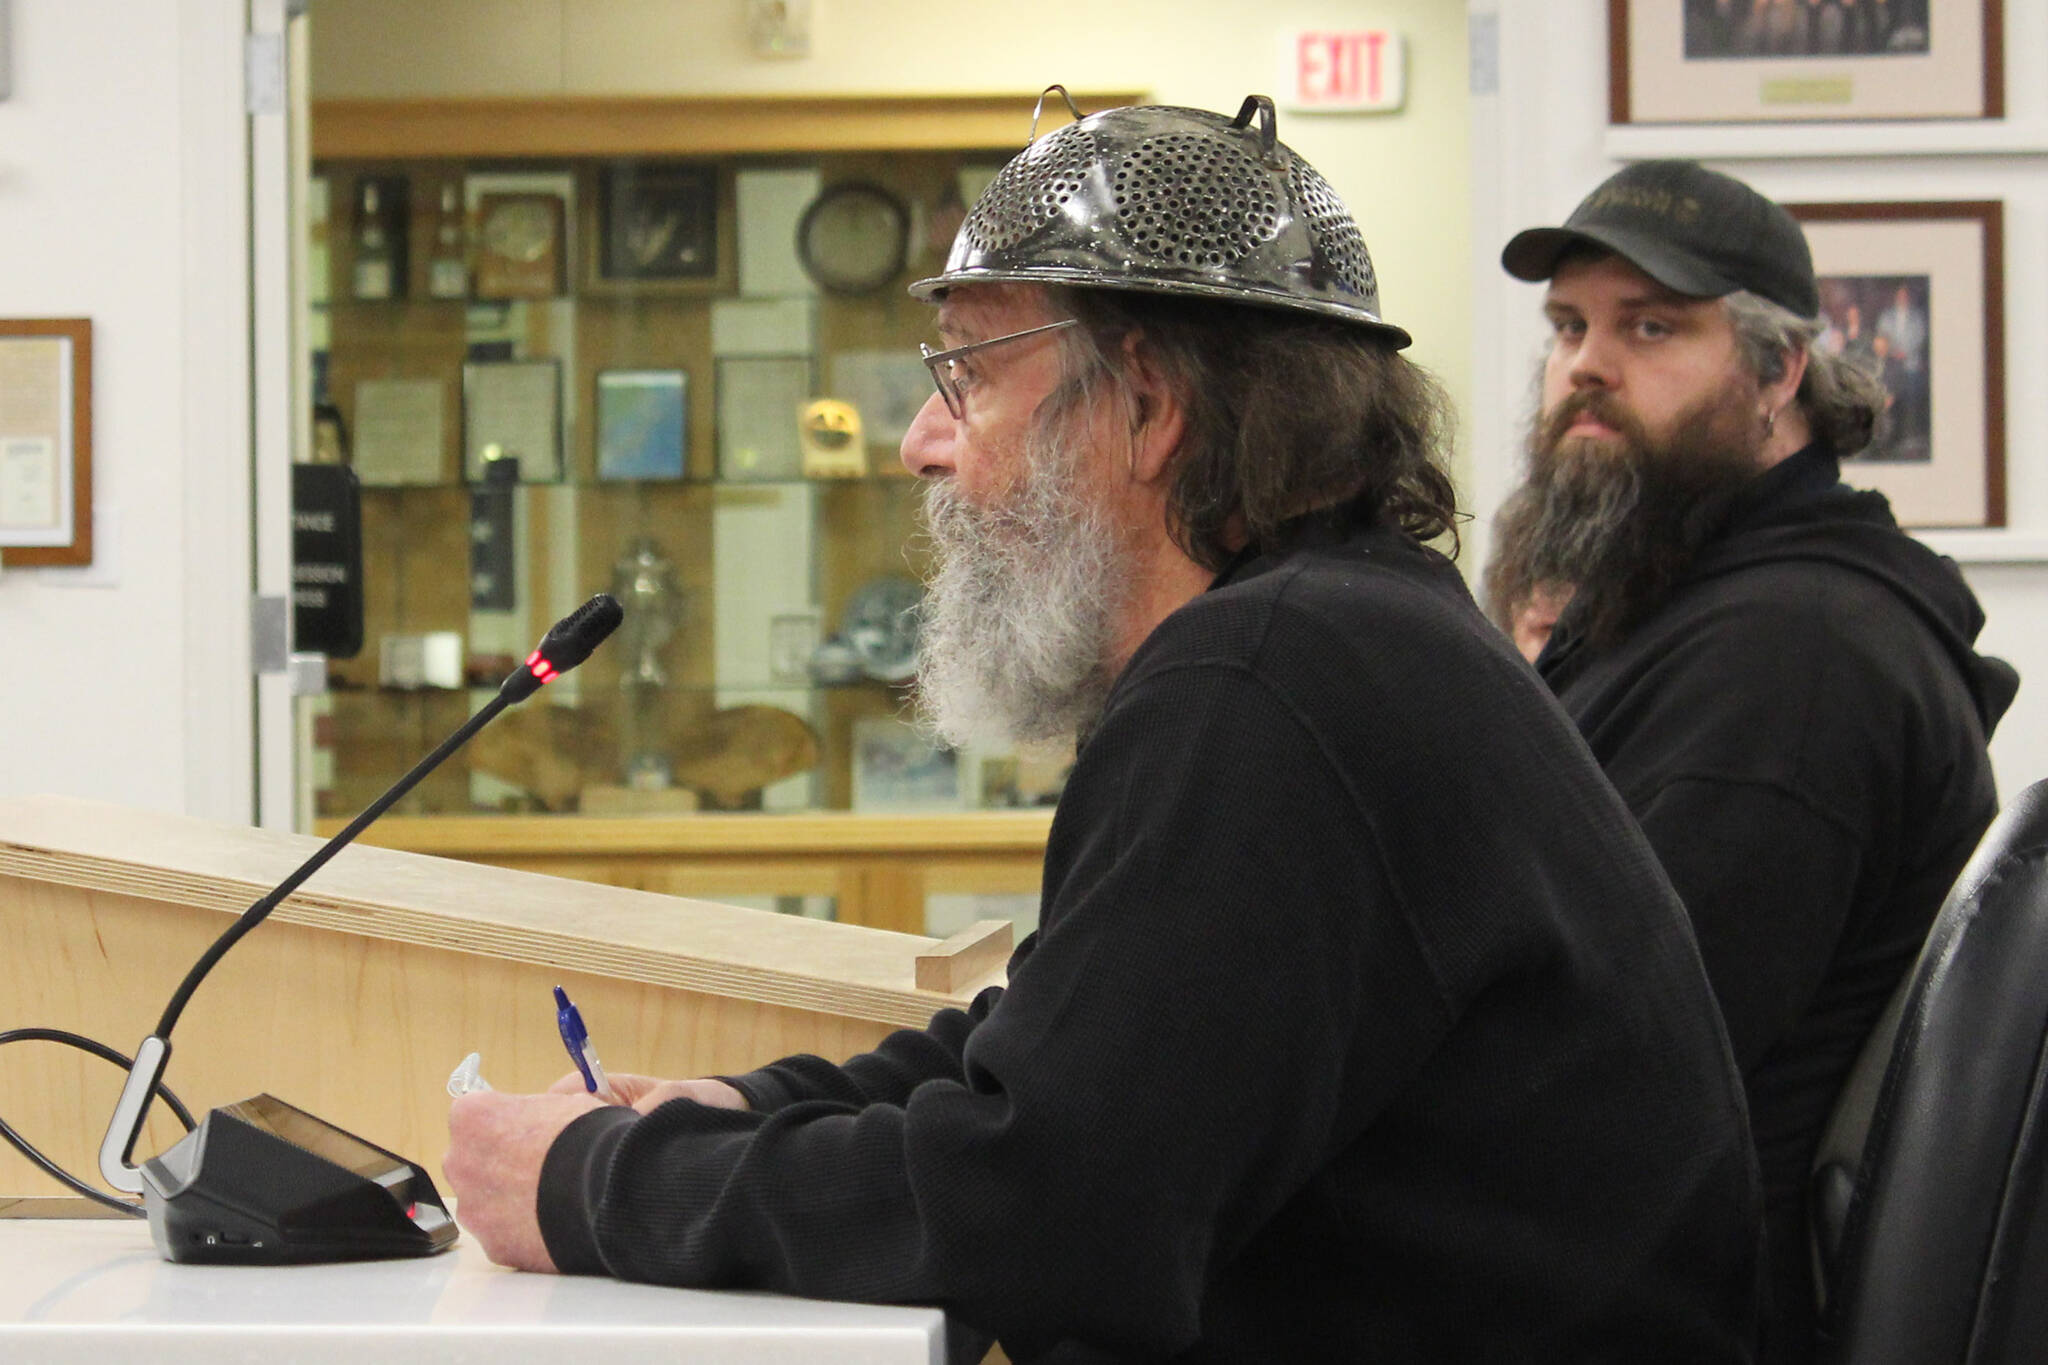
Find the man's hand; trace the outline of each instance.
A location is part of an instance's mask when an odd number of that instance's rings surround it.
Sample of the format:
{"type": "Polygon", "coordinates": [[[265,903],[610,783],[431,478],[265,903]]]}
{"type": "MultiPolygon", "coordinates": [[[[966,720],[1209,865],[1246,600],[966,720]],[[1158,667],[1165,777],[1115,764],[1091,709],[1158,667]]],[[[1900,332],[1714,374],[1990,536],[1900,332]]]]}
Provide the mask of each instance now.
{"type": "Polygon", "coordinates": [[[485,1091],[457,1097],[449,1108],[450,1144],[442,1166],[457,1207],[459,1224],[476,1238],[491,1261],[517,1269],[553,1273],[557,1269],[547,1251],[538,1226],[536,1204],[540,1169],[549,1147],[571,1121],[604,1104],[588,1094],[519,1095],[485,1091]]]}
{"type": "MultiPolygon", "coordinates": [[[[732,1086],[714,1079],[667,1080],[631,1074],[607,1073],[607,1080],[620,1101],[644,1114],[671,1100],[686,1098],[708,1107],[744,1110],[750,1107],[744,1095],[732,1086]]],[[[586,1094],[580,1072],[569,1072],[550,1087],[550,1094],[586,1094]]]]}

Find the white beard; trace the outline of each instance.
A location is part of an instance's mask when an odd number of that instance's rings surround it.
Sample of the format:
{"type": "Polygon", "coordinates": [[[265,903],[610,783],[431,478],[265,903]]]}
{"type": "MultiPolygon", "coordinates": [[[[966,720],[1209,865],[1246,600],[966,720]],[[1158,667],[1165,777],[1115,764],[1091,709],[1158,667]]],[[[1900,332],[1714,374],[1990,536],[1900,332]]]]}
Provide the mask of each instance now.
{"type": "Polygon", "coordinates": [[[1025,473],[1000,503],[984,508],[967,501],[950,480],[935,480],[926,491],[924,517],[937,562],[921,610],[918,705],[927,729],[949,745],[1023,743],[1073,738],[1098,717],[1112,680],[1108,666],[1114,620],[1129,590],[1127,568],[1111,518],[1081,489],[1081,454],[1056,437],[1035,429],[1023,450],[1025,473]]]}

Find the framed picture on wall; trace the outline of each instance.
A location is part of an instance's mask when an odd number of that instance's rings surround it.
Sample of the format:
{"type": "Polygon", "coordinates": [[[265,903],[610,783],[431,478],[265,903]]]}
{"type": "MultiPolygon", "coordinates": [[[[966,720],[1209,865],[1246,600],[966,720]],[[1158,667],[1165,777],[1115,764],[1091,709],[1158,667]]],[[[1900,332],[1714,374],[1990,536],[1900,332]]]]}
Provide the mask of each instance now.
{"type": "Polygon", "coordinates": [[[583,236],[588,244],[585,288],[597,293],[713,293],[730,289],[735,271],[731,195],[727,179],[714,164],[617,160],[596,167],[582,200],[589,208],[583,236]]]}
{"type": "Polygon", "coordinates": [[[1609,0],[1610,120],[1615,124],[1693,122],[1807,122],[1886,119],[1987,119],[2003,117],[2003,0],[1609,0]]]}
{"type": "Polygon", "coordinates": [[[89,565],[92,561],[92,325],[87,318],[0,319],[0,563],[8,567],[89,565]]]}
{"type": "Polygon", "coordinates": [[[1901,525],[1918,528],[1995,527],[2005,524],[2002,206],[1997,201],[1787,204],[1808,235],[1818,276],[1823,328],[1816,347],[1853,358],[1881,378],[1888,407],[1871,447],[1842,464],[1845,482],[1885,492],[1901,525]]]}

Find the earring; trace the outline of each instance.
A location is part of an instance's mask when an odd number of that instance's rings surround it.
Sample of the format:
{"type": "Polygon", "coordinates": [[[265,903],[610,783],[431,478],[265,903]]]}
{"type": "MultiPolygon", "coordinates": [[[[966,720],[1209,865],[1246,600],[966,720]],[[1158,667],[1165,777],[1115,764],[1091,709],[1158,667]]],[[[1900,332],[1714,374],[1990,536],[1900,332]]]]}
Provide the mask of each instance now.
{"type": "Polygon", "coordinates": [[[1764,419],[1764,433],[1767,438],[1771,437],[1774,432],[1777,410],[1773,409],[1766,412],[1764,419]]]}

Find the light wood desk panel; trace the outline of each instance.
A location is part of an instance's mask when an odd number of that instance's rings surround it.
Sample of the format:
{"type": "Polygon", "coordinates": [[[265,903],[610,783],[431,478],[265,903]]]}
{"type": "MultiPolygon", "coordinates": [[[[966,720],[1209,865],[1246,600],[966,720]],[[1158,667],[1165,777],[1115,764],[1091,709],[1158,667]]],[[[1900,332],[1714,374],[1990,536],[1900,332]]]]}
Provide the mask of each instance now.
{"type": "MultiPolygon", "coordinates": [[[[175,1029],[166,1083],[196,1111],[267,1091],[438,1172],[445,1145],[446,1075],[469,1050],[481,1051],[484,1075],[499,1089],[540,1089],[569,1069],[557,1032],[549,988],[562,983],[577,1001],[608,1067],[668,1075],[732,1072],[797,1051],[843,1058],[1001,978],[1001,965],[946,992],[917,988],[917,958],[942,946],[926,937],[760,912],[361,846],[344,851],[218,964],[175,1029]]],[[[56,798],[0,799],[0,1028],[36,1025],[75,1030],[128,1052],[149,1032],[184,973],[237,914],[318,847],[312,839],[56,798]]],[[[97,1145],[122,1081],[119,1069],[52,1044],[0,1047],[0,1112],[68,1169],[94,1179],[97,1145]]],[[[55,1192],[55,1185],[11,1152],[0,1153],[0,1193],[55,1192]]],[[[137,1148],[145,1156],[176,1139],[178,1125],[159,1115],[137,1148]]]]}

